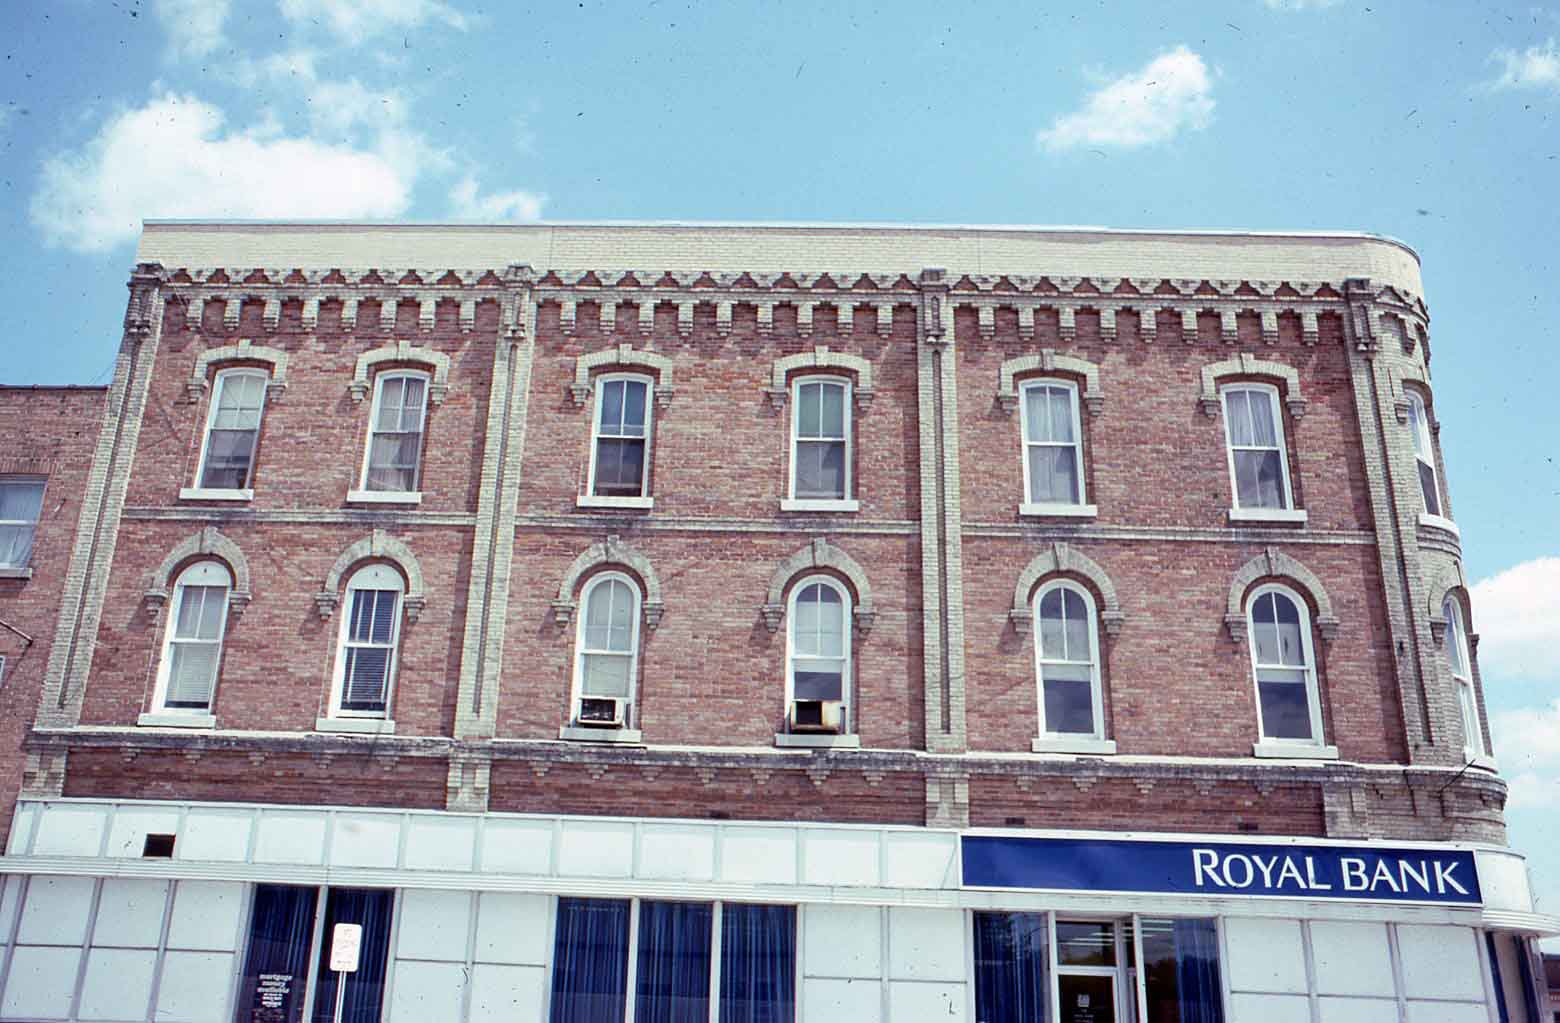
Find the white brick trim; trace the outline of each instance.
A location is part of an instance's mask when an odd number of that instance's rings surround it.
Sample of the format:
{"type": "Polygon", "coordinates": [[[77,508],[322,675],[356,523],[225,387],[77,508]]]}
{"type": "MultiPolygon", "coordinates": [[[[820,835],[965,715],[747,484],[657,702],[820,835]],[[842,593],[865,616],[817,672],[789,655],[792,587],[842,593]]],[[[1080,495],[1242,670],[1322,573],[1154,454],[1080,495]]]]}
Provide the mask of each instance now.
{"type": "Polygon", "coordinates": [[[195,557],[208,555],[224,561],[233,574],[233,587],[229,597],[228,608],[234,618],[240,617],[252,599],[250,568],[239,546],[214,527],[208,526],[173,547],[149,577],[143,600],[152,621],[156,622],[169,599],[175,573],[181,563],[195,557]]]}
{"type": "Polygon", "coordinates": [[[1059,355],[1052,349],[1044,349],[1037,355],[1025,355],[1004,361],[1000,366],[997,401],[1003,412],[1011,414],[1018,406],[1019,398],[1015,376],[1034,371],[1071,374],[1083,378],[1084,388],[1080,398],[1092,416],[1097,415],[1103,410],[1104,396],[1100,386],[1098,364],[1075,356],[1059,355]]]}
{"type": "Polygon", "coordinates": [[[359,355],[356,361],[353,379],[348,386],[353,402],[362,403],[372,390],[372,378],[381,366],[388,364],[411,365],[430,373],[432,377],[428,392],[429,403],[436,405],[442,404],[447,397],[449,384],[449,355],[401,340],[392,345],[373,349],[359,355]]]}
{"type": "Polygon", "coordinates": [[[588,403],[593,392],[592,376],[596,371],[611,367],[620,367],[642,369],[655,376],[654,397],[658,406],[663,407],[669,404],[674,393],[673,372],[673,361],[668,357],[649,350],[634,350],[630,344],[622,343],[616,347],[576,357],[573,383],[568,386],[569,396],[577,407],[584,408],[588,403]]]}
{"type": "Polygon", "coordinates": [[[1259,359],[1249,353],[1241,353],[1237,357],[1205,365],[1201,371],[1201,392],[1198,400],[1203,412],[1212,418],[1218,414],[1220,405],[1218,383],[1221,378],[1231,376],[1264,376],[1282,380],[1286,404],[1292,417],[1299,418],[1304,415],[1308,403],[1301,393],[1298,373],[1293,367],[1275,361],[1259,359]]]}
{"type": "Polygon", "coordinates": [[[274,401],[281,400],[287,387],[287,353],[283,350],[260,345],[254,345],[247,339],[240,339],[237,344],[208,349],[198,355],[190,378],[185,385],[189,403],[197,403],[209,388],[212,366],[227,362],[257,362],[269,365],[270,379],[267,384],[267,398],[274,401]]]}
{"type": "Polygon", "coordinates": [[[1032,614],[1030,601],[1036,587],[1049,576],[1069,573],[1087,580],[1098,593],[1101,601],[1099,619],[1106,633],[1113,636],[1119,633],[1125,621],[1115,586],[1103,567],[1070,545],[1057,541],[1050,548],[1033,558],[1017,578],[1009,617],[1014,629],[1022,636],[1031,633],[1032,614]]]}
{"type": "Polygon", "coordinates": [[[1323,640],[1332,640],[1341,626],[1320,577],[1294,558],[1271,546],[1265,552],[1247,561],[1234,575],[1228,595],[1225,621],[1232,640],[1238,644],[1245,642],[1247,631],[1245,604],[1246,594],[1257,580],[1270,576],[1284,578],[1310,596],[1316,607],[1315,625],[1323,640]]]}
{"type": "Polygon", "coordinates": [[[593,544],[575,558],[566,572],[551,606],[554,619],[559,625],[567,625],[572,621],[577,605],[576,595],[585,574],[600,566],[617,565],[627,567],[639,577],[645,589],[642,606],[645,627],[653,631],[659,623],[665,608],[661,584],[649,559],[638,550],[622,542],[618,536],[610,535],[602,542],[593,544]]]}
{"type": "Polygon", "coordinates": [[[421,567],[408,545],[376,528],[370,536],[360,539],[343,551],[325,577],[322,589],[315,597],[317,609],[321,619],[329,619],[340,602],[344,576],[359,562],[374,558],[390,561],[398,567],[406,579],[407,585],[403,600],[407,621],[416,622],[426,603],[425,583],[421,567]]]}
{"type": "Polygon", "coordinates": [[[865,571],[859,563],[840,548],[819,537],[780,563],[772,574],[765,601],[760,610],[765,626],[771,634],[778,632],[786,612],[786,588],[791,581],[801,574],[820,568],[834,571],[845,578],[855,592],[853,614],[857,631],[864,636],[869,634],[877,616],[870,585],[865,571]]]}

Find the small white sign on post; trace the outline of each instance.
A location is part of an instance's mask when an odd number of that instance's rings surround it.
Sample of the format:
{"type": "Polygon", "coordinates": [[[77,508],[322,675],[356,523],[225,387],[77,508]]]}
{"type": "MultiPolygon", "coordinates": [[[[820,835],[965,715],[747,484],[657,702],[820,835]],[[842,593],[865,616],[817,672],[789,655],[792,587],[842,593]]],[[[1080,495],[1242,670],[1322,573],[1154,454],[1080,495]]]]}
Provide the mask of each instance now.
{"type": "Polygon", "coordinates": [[[334,972],[351,973],[358,971],[362,934],[362,925],[349,923],[337,923],[333,930],[329,966],[334,972]]]}

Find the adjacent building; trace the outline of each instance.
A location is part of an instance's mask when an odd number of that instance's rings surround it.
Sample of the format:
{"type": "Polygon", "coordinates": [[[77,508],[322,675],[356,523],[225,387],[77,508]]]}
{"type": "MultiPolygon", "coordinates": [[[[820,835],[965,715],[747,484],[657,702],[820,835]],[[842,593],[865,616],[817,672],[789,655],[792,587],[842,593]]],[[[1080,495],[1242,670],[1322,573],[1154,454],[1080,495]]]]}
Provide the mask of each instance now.
{"type": "Polygon", "coordinates": [[[1378,236],[948,227],[613,225],[466,226],[151,222],[141,238],[115,374],[108,391],[0,392],[0,625],[0,655],[28,649],[0,686],[14,735],[0,914],[0,1020],[329,1020],[406,1020],[1014,1021],[1524,1021],[1548,1012],[1534,940],[1560,924],[1534,911],[1523,858],[1507,846],[1455,518],[1437,437],[1428,317],[1415,253],[1378,236]],[[362,928],[355,971],[333,971],[339,923],[362,928]]]}

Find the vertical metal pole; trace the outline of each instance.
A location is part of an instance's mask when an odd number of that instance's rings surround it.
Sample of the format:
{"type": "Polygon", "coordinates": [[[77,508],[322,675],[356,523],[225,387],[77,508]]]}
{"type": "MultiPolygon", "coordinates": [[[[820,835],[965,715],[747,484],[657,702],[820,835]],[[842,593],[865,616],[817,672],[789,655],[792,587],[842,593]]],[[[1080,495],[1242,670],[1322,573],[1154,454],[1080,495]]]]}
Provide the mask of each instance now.
{"type": "Polygon", "coordinates": [[[345,974],[340,971],[334,971],[336,975],[336,995],[333,1016],[333,1023],[342,1023],[342,1016],[344,1003],[345,983],[345,974]]]}

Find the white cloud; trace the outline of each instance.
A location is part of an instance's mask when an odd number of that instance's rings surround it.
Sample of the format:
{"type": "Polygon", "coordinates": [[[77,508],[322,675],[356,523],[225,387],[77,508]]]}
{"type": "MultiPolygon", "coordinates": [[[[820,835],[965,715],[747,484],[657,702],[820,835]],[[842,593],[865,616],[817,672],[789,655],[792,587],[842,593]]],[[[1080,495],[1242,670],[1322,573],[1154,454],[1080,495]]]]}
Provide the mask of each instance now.
{"type": "Polygon", "coordinates": [[[482,195],[475,178],[467,175],[450,192],[451,216],[462,221],[495,222],[531,221],[540,219],[542,207],[546,199],[545,195],[520,190],[482,195]]]}
{"type": "Polygon", "coordinates": [[[1491,715],[1490,725],[1496,753],[1509,784],[1508,807],[1512,809],[1560,807],[1560,698],[1547,707],[1499,712],[1491,715]]]}
{"type": "Polygon", "coordinates": [[[230,0],[156,0],[154,9],[157,17],[169,35],[169,54],[173,57],[201,58],[220,48],[226,41],[224,27],[230,11],[230,0]]]}
{"type": "Polygon", "coordinates": [[[325,26],[350,43],[358,43],[377,35],[411,30],[430,22],[439,23],[463,31],[468,23],[466,17],[454,8],[437,0],[280,0],[281,14],[291,22],[309,22],[325,26]]]}
{"type": "Polygon", "coordinates": [[[1560,557],[1543,557],[1517,565],[1492,577],[1475,583],[1470,590],[1474,629],[1480,636],[1478,654],[1480,667],[1486,676],[1553,682],[1560,679],[1560,557]]]}
{"type": "Polygon", "coordinates": [[[1211,96],[1211,75],[1202,58],[1183,45],[1156,57],[1144,67],[1104,83],[1090,95],[1079,110],[1056,118],[1051,127],[1036,134],[1039,146],[1053,151],[1084,147],[1135,147],[1167,141],[1183,130],[1198,130],[1208,126],[1215,103],[1211,96]]]}
{"type": "Polygon", "coordinates": [[[1263,0],[1265,6],[1270,9],[1298,11],[1312,9],[1322,9],[1336,6],[1341,0],[1263,0]]]}
{"type": "Polygon", "coordinates": [[[29,213],[48,243],[83,251],[103,251],[136,237],[142,218],[171,217],[291,218],[381,218],[398,216],[407,208],[417,169],[390,147],[374,149],[279,134],[275,125],[245,131],[226,129],[222,110],[195,97],[164,93],[142,107],[117,113],[83,148],[47,159],[29,213]]]}
{"type": "Polygon", "coordinates": [[[1495,51],[1490,58],[1502,65],[1502,74],[1490,85],[1496,89],[1515,88],[1534,88],[1560,91],[1560,46],[1552,37],[1545,44],[1532,46],[1521,52],[1504,49],[1495,51]]]}

